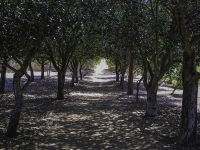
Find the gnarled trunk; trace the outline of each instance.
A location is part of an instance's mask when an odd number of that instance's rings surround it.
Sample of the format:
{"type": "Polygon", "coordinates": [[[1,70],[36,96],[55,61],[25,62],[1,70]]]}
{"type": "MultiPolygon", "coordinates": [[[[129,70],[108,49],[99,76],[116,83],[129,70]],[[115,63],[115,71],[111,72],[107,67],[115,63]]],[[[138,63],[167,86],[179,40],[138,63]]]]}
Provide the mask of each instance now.
{"type": "Polygon", "coordinates": [[[2,65],[1,76],[1,78],[0,85],[1,83],[0,88],[0,92],[2,95],[5,91],[5,87],[6,77],[6,66],[2,65]]]}
{"type": "Polygon", "coordinates": [[[57,99],[59,100],[64,99],[64,90],[65,76],[65,71],[58,71],[58,84],[57,99]]]}
{"type": "Polygon", "coordinates": [[[7,137],[12,137],[16,136],[16,132],[18,127],[19,121],[19,120],[21,113],[23,105],[23,96],[22,89],[20,85],[20,81],[22,76],[23,76],[23,73],[19,72],[15,72],[13,79],[13,87],[15,99],[15,105],[14,109],[11,114],[10,120],[8,126],[6,134],[7,137]]]}
{"type": "Polygon", "coordinates": [[[44,79],[44,61],[42,61],[41,66],[41,79],[44,79]]]}
{"type": "Polygon", "coordinates": [[[195,52],[193,51],[194,52],[190,55],[186,53],[183,53],[183,70],[182,74],[183,86],[183,90],[182,109],[181,116],[180,135],[180,145],[189,146],[193,146],[197,144],[197,101],[198,83],[198,79],[196,76],[195,71],[196,73],[195,60],[195,52]]]}
{"type": "Polygon", "coordinates": [[[127,93],[128,95],[132,95],[133,93],[133,73],[134,63],[134,59],[133,54],[131,54],[130,59],[129,68],[128,83],[128,89],[127,93]]]}
{"type": "Polygon", "coordinates": [[[29,67],[31,76],[31,80],[29,81],[34,82],[34,72],[31,64],[30,62],[29,67]]]}

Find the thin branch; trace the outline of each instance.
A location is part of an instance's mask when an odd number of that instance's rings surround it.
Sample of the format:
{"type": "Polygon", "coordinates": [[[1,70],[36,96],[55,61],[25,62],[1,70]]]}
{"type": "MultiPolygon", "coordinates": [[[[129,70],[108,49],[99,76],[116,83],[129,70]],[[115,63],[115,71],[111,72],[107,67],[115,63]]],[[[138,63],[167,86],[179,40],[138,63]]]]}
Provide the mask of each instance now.
{"type": "Polygon", "coordinates": [[[28,80],[27,81],[22,88],[22,92],[24,92],[24,91],[28,86],[29,85],[31,80],[30,75],[29,76],[25,70],[25,72],[23,71],[28,80]]]}

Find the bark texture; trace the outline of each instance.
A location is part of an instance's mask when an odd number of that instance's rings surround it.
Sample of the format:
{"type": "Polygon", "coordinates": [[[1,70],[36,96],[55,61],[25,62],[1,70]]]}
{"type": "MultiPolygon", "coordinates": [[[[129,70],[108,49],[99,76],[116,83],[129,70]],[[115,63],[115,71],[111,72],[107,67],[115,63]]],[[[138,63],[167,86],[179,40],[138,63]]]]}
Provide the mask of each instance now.
{"type": "Polygon", "coordinates": [[[147,105],[146,116],[150,117],[154,117],[157,116],[157,96],[158,84],[150,86],[148,86],[147,91],[147,105]]]}
{"type": "MultiPolygon", "coordinates": [[[[188,17],[193,14],[187,15],[188,11],[184,8],[188,8],[188,5],[193,3],[189,3],[189,1],[177,1],[173,0],[172,3],[174,6],[172,10],[175,20],[175,22],[180,39],[183,53],[182,72],[183,91],[182,108],[181,116],[180,133],[180,137],[179,141],[178,141],[181,146],[193,146],[197,144],[197,101],[198,81],[199,77],[200,79],[200,74],[196,70],[196,66],[195,62],[196,56],[194,46],[200,39],[200,34],[192,34],[190,33],[195,33],[195,28],[191,29],[192,28],[187,28],[187,23],[192,19],[188,17]]],[[[194,13],[196,15],[192,16],[194,17],[197,15],[194,13]]],[[[195,6],[194,4],[192,8],[195,6]]],[[[195,8],[194,11],[195,13],[195,8]]]]}
{"type": "Polygon", "coordinates": [[[187,53],[183,53],[183,71],[182,75],[183,85],[183,92],[182,109],[181,116],[180,135],[180,139],[179,141],[180,145],[187,146],[193,146],[197,144],[197,101],[198,83],[198,79],[195,74],[196,70],[195,63],[195,54],[194,51],[192,55],[188,55],[187,53]]]}

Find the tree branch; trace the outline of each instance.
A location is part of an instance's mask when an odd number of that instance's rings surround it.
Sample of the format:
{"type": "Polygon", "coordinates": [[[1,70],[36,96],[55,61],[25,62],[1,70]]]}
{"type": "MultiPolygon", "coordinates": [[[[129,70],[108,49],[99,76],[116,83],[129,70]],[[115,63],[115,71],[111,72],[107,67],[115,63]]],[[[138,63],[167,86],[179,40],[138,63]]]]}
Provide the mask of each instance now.
{"type": "Polygon", "coordinates": [[[22,92],[24,92],[24,91],[28,86],[30,83],[31,79],[29,75],[28,75],[26,71],[24,72],[24,69],[23,71],[24,73],[28,80],[27,81],[22,88],[22,92]]]}
{"type": "Polygon", "coordinates": [[[49,51],[48,55],[49,54],[51,61],[53,64],[54,67],[58,72],[60,69],[56,63],[56,62],[53,56],[53,52],[51,47],[47,41],[45,41],[45,43],[47,47],[48,52],[49,51]]]}
{"type": "Polygon", "coordinates": [[[8,64],[8,62],[4,62],[0,63],[0,64],[5,66],[12,70],[12,71],[16,72],[17,70],[13,67],[8,64]]]}

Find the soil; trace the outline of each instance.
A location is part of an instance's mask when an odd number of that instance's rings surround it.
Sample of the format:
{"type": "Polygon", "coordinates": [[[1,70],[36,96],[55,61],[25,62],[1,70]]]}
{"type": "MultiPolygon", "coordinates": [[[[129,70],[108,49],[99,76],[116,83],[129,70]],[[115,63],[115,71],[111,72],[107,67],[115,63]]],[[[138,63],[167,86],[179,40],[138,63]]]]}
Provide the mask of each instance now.
{"type": "MultiPolygon", "coordinates": [[[[178,138],[180,119],[182,90],[176,91],[174,95],[169,95],[173,89],[162,85],[159,88],[157,100],[159,105],[158,116],[154,118],[145,117],[146,99],[146,92],[143,86],[140,85],[139,103],[135,103],[135,95],[126,95],[126,89],[120,89],[119,83],[115,81],[115,76],[107,71],[104,75],[91,76],[87,76],[74,87],[69,87],[69,79],[68,77],[65,86],[65,100],[56,100],[57,82],[57,76],[53,75],[42,80],[36,77],[35,82],[31,83],[24,94],[24,106],[17,133],[17,137],[13,138],[8,138],[4,136],[11,112],[14,106],[14,98],[11,86],[12,79],[7,78],[7,92],[0,96],[0,120],[0,149],[23,149],[30,150],[34,149],[51,150],[71,149],[90,150],[96,149],[113,150],[146,150],[155,149],[159,150],[186,149],[191,149],[176,146],[176,142],[178,138]]],[[[198,139],[200,142],[200,124],[198,121],[198,139]]],[[[136,82],[140,77],[134,79],[134,86],[136,86],[136,82]]],[[[24,78],[21,83],[25,82],[24,78]]],[[[197,146],[195,149],[200,149],[197,146]]]]}

